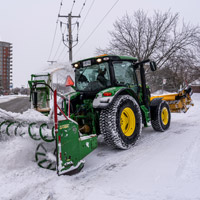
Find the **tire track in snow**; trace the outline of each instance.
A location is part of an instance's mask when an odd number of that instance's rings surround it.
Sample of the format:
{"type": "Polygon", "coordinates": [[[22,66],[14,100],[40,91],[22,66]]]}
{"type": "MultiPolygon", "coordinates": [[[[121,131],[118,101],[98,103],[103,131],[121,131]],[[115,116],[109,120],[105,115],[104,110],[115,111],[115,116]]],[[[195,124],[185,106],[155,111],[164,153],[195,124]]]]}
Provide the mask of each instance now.
{"type": "Polygon", "coordinates": [[[180,163],[177,170],[177,176],[179,176],[183,179],[187,179],[192,177],[195,178],[200,179],[200,174],[195,172],[200,169],[200,157],[199,159],[200,151],[200,136],[196,136],[193,140],[193,141],[185,150],[180,157],[180,163]]]}

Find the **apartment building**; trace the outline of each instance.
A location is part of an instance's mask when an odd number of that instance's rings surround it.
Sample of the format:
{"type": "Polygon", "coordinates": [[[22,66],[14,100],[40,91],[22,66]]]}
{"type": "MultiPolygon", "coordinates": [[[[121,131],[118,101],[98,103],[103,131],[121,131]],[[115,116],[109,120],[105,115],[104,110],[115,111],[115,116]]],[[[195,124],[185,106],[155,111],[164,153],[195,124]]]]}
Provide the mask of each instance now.
{"type": "Polygon", "coordinates": [[[12,44],[7,42],[4,42],[0,41],[0,94],[9,94],[10,90],[12,87],[12,44]]]}

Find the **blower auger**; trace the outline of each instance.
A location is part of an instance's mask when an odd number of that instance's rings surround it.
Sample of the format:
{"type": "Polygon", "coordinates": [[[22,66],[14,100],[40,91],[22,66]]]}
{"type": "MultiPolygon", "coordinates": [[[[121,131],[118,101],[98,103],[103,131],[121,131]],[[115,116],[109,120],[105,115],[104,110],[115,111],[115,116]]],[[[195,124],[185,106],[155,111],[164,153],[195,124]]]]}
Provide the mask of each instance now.
{"type": "Polygon", "coordinates": [[[156,63],[147,59],[138,63],[136,58],[125,56],[106,55],[81,60],[72,64],[75,71],[75,84],[69,75],[67,78],[66,86],[70,86],[75,90],[64,95],[52,90],[48,81],[51,77],[44,79],[40,76],[32,76],[32,80],[28,82],[31,89],[31,99],[34,109],[50,116],[54,113],[54,120],[44,122],[25,124],[25,122],[20,123],[15,121],[4,120],[0,125],[0,131],[4,128],[6,134],[11,136],[11,127],[15,125],[14,132],[15,135],[24,135],[23,127],[28,126],[28,132],[30,137],[37,141],[44,141],[37,146],[35,157],[39,166],[48,169],[57,169],[58,175],[67,174],[73,174],[80,171],[84,165],[84,158],[97,147],[97,136],[102,134],[106,143],[113,148],[128,149],[132,147],[140,135],[142,130],[142,126],[147,127],[150,122],[155,131],[166,131],[170,127],[171,117],[171,112],[186,112],[193,104],[191,99],[192,91],[189,87],[184,89],[176,94],[151,97],[149,88],[146,84],[144,65],[148,64],[153,72],[156,70],[156,63]],[[50,111],[49,104],[49,97],[51,90],[54,94],[54,109],[50,111]],[[136,74],[136,69],[139,69],[140,74],[136,74]],[[57,103],[57,96],[61,99],[57,103]],[[137,83],[139,78],[142,84],[137,83]]]}

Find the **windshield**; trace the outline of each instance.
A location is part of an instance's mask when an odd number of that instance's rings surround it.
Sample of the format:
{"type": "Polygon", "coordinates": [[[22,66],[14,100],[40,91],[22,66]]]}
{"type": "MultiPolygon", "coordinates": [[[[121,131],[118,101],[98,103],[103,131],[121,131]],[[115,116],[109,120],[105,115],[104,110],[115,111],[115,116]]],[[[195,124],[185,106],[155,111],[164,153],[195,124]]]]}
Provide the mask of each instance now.
{"type": "Polygon", "coordinates": [[[117,83],[117,84],[122,85],[137,85],[137,81],[135,73],[133,66],[133,64],[131,62],[127,61],[114,61],[113,64],[114,71],[115,75],[115,79],[117,83]]]}
{"type": "Polygon", "coordinates": [[[109,68],[109,64],[106,62],[104,62],[104,63],[92,65],[82,68],[76,69],[75,73],[75,77],[76,89],[79,91],[95,91],[103,89],[111,85],[110,79],[109,68]]]}

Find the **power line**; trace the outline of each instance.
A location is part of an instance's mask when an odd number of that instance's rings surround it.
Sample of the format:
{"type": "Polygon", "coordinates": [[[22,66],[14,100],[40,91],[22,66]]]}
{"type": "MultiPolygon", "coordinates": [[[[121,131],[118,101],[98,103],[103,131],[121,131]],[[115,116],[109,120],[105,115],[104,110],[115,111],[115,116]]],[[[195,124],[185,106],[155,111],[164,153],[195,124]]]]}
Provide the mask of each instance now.
{"type": "Polygon", "coordinates": [[[61,59],[61,60],[65,60],[66,57],[69,57],[68,52],[67,50],[63,55],[61,59]]]}
{"type": "Polygon", "coordinates": [[[59,15],[61,11],[61,8],[63,4],[62,5],[63,0],[61,0],[60,4],[59,15]]]}
{"type": "Polygon", "coordinates": [[[71,15],[74,7],[74,5],[76,1],[74,0],[72,6],[70,14],[71,12],[71,15]]]}
{"type": "Polygon", "coordinates": [[[80,9],[79,15],[81,15],[81,13],[85,5],[87,0],[85,0],[85,1],[82,6],[81,11],[80,9]]]}
{"type": "Polygon", "coordinates": [[[59,46],[57,50],[53,60],[59,60],[59,59],[62,55],[64,51],[66,48],[66,46],[64,45],[60,53],[57,58],[58,59],[55,59],[57,54],[58,53],[61,46],[62,43],[63,45],[63,40],[61,40],[59,44],[59,46]]]}
{"type": "Polygon", "coordinates": [[[49,56],[48,59],[49,61],[53,50],[55,39],[56,34],[57,30],[58,22],[56,22],[56,26],[55,29],[52,43],[49,56]]]}
{"type": "Polygon", "coordinates": [[[61,40],[55,54],[53,58],[54,61],[55,59],[55,58],[59,50],[62,43],[62,40],[61,40]]]}
{"type": "Polygon", "coordinates": [[[90,8],[89,8],[87,13],[86,14],[85,18],[84,18],[82,23],[79,29],[79,33],[81,29],[82,28],[85,21],[93,5],[95,1],[96,0],[93,0],[93,2],[91,4],[90,8]]]}
{"type": "MultiPolygon", "coordinates": [[[[58,24],[59,20],[57,16],[55,31],[54,30],[54,34],[53,39],[51,47],[50,52],[48,59],[49,61],[53,50],[53,49],[55,41],[55,39],[57,31],[58,24]]],[[[59,16],[61,9],[63,0],[61,0],[58,14],[59,16]]]]}
{"type": "MultiPolygon", "coordinates": [[[[79,16],[81,16],[81,14],[86,4],[86,1],[88,0],[85,0],[79,13],[79,16]]],[[[75,25],[79,26],[78,25],[78,19],[77,19],[72,30],[72,32],[73,32],[76,26],[75,25]]],[[[79,32],[77,29],[77,34],[79,32]]]]}
{"type": "Polygon", "coordinates": [[[66,48],[66,46],[63,46],[63,48],[57,59],[58,61],[59,59],[63,54],[63,53],[66,48]]]}
{"type": "MultiPolygon", "coordinates": [[[[53,60],[55,60],[56,56],[58,53],[62,43],[64,41],[61,39],[60,43],[60,42],[56,51],[55,55],[54,55],[53,60]]],[[[64,32],[62,32],[62,35],[64,35],[67,27],[66,25],[64,30],[64,32]]],[[[57,60],[58,60],[58,57],[57,60]]],[[[62,31],[62,30],[61,30],[62,31]]]]}
{"type": "Polygon", "coordinates": [[[74,55],[76,55],[85,44],[94,33],[104,20],[111,11],[119,1],[120,0],[117,0],[113,5],[108,11],[97,25],[90,34],[80,47],[75,53],[74,55]]]}

